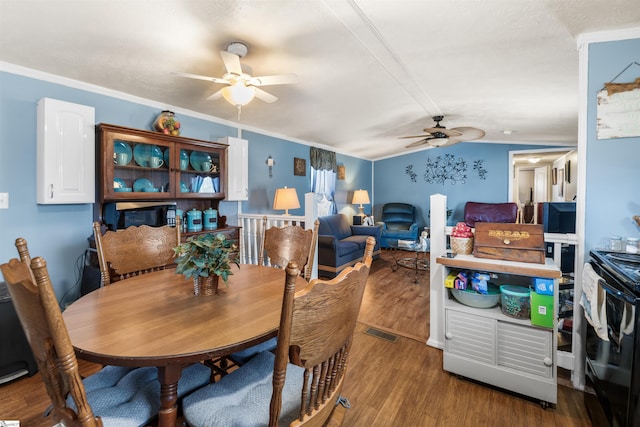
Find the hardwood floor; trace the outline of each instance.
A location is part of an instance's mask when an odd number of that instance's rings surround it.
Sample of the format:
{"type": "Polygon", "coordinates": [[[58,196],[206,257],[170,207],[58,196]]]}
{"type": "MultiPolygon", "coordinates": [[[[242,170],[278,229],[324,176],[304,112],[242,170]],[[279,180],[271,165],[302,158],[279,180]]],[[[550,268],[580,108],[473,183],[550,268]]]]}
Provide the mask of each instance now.
{"type": "MultiPolygon", "coordinates": [[[[535,401],[449,374],[442,369],[442,352],[426,345],[429,328],[429,282],[427,273],[421,276],[418,284],[414,284],[414,272],[403,267],[394,272],[390,268],[392,259],[388,251],[383,251],[382,258],[374,262],[362,305],[349,363],[349,368],[343,393],[350,401],[352,407],[346,411],[343,425],[348,427],[431,426],[499,426],[592,427],[584,405],[582,392],[563,385],[558,386],[558,404],[553,408],[545,410],[535,401]],[[365,333],[371,327],[396,335],[398,340],[393,342],[365,333]]],[[[40,416],[50,403],[38,374],[30,378],[25,378],[0,386],[0,420],[21,420],[21,427],[38,427],[51,425],[40,416]]],[[[81,361],[81,369],[86,375],[96,368],[90,364],[81,361]]]]}

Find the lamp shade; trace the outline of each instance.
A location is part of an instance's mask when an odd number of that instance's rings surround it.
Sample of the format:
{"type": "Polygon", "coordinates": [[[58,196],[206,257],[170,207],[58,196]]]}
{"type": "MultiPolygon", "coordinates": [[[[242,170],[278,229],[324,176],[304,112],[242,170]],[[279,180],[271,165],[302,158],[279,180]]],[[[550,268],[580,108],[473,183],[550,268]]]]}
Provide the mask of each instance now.
{"type": "Polygon", "coordinates": [[[244,82],[237,80],[231,85],[224,87],[221,91],[224,98],[226,100],[233,105],[238,106],[238,105],[243,106],[248,104],[255,96],[255,87],[251,86],[246,86],[244,82]]]}
{"type": "Polygon", "coordinates": [[[277,189],[275,194],[273,208],[275,210],[285,210],[285,215],[289,215],[288,210],[300,208],[300,205],[296,190],[295,188],[289,188],[285,187],[277,189]]]}
{"type": "Polygon", "coordinates": [[[370,204],[370,198],[369,200],[368,190],[364,190],[360,189],[362,190],[355,190],[352,202],[354,204],[370,204]]]}
{"type": "Polygon", "coordinates": [[[352,201],[353,204],[359,204],[359,208],[358,216],[364,217],[365,216],[364,211],[363,204],[370,204],[370,201],[369,196],[367,190],[365,190],[359,189],[361,190],[356,190],[354,191],[354,195],[352,201]]]}

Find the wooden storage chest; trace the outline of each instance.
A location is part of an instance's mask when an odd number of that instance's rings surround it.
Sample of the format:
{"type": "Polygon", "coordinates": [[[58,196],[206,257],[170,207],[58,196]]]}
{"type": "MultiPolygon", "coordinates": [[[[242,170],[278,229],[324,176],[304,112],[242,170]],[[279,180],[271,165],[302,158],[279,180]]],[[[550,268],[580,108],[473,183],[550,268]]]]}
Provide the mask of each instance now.
{"type": "Polygon", "coordinates": [[[523,224],[479,222],[475,224],[474,256],[478,258],[484,258],[545,264],[545,256],[544,233],[542,225],[523,224]]]}

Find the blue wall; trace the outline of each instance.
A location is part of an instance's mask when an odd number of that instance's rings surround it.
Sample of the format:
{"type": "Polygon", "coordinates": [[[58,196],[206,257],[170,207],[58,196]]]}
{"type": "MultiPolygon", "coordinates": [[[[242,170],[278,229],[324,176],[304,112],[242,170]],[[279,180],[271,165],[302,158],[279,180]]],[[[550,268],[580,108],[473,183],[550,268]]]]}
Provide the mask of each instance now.
{"type": "MultiPolygon", "coordinates": [[[[9,192],[10,209],[0,211],[0,264],[18,256],[13,243],[17,237],[24,237],[29,244],[32,256],[42,256],[47,260],[50,274],[58,298],[63,303],[72,301],[78,293],[78,283],[80,276],[81,258],[88,246],[87,238],[92,234],[93,205],[37,205],[36,197],[36,105],[41,98],[47,97],[95,107],[96,123],[107,123],[142,129],[151,129],[152,122],[161,110],[172,107],[145,100],[134,102],[116,95],[112,96],[58,84],[59,79],[53,82],[0,71],[0,112],[4,125],[0,127],[0,192],[9,192]]],[[[249,174],[250,202],[242,202],[243,213],[279,213],[271,209],[275,189],[285,185],[296,188],[303,204],[303,195],[310,189],[309,158],[309,146],[252,132],[245,131],[242,136],[249,141],[249,174]],[[307,175],[303,177],[293,175],[293,157],[307,159],[307,175]],[[268,177],[268,171],[265,161],[270,153],[275,160],[272,179],[268,177]]],[[[348,202],[354,189],[363,188],[371,191],[371,162],[338,154],[338,163],[346,165],[348,180],[337,182],[338,209],[352,209],[348,202]]],[[[174,109],[182,124],[182,136],[214,141],[221,137],[237,135],[237,129],[215,118],[193,113],[193,115],[174,109]]],[[[221,202],[220,209],[222,214],[232,218],[237,212],[237,202],[221,202]]],[[[302,209],[289,212],[303,215],[302,209]]],[[[76,87],[87,87],[75,83],[76,87]]]]}
{"type": "Polygon", "coordinates": [[[535,149],[544,147],[473,142],[456,144],[450,147],[436,148],[374,162],[375,217],[379,218],[383,204],[390,202],[403,202],[415,205],[418,211],[418,222],[420,226],[429,226],[430,195],[438,193],[446,195],[448,208],[454,210],[448,224],[452,225],[463,219],[464,206],[467,201],[488,202],[505,202],[509,200],[508,188],[509,178],[509,151],[535,149]],[[429,158],[434,164],[439,156],[443,160],[448,155],[453,155],[455,161],[464,160],[467,166],[465,183],[447,180],[443,183],[428,183],[425,179],[426,165],[429,158]],[[474,164],[479,161],[485,172],[485,179],[481,179],[478,170],[474,169],[474,164]],[[415,183],[407,172],[409,166],[415,174],[415,183]]]}
{"type": "MultiPolygon", "coordinates": [[[[242,136],[249,141],[249,200],[242,203],[242,211],[246,213],[283,213],[272,209],[275,190],[284,186],[296,188],[302,208],[288,211],[293,215],[304,215],[304,194],[310,191],[310,147],[302,144],[245,131],[242,136]],[[306,159],[306,176],[295,176],[293,172],[293,157],[306,159]],[[275,162],[270,179],[266,160],[271,155],[275,162]]],[[[335,196],[339,211],[352,216],[355,211],[350,203],[354,190],[362,188],[367,190],[371,193],[372,174],[370,161],[360,159],[340,154],[336,154],[337,164],[345,166],[346,174],[345,180],[337,180],[336,185],[336,192],[335,196]]]]}
{"type": "MultiPolygon", "coordinates": [[[[640,229],[632,220],[632,215],[640,215],[640,137],[597,140],[597,92],[604,87],[604,83],[609,82],[633,61],[640,62],[640,38],[621,41],[596,43],[589,44],[587,132],[586,187],[585,246],[586,254],[591,249],[604,247],[610,235],[640,237],[640,229]]],[[[614,82],[618,83],[632,82],[640,76],[640,66],[633,65],[614,82]]]]}

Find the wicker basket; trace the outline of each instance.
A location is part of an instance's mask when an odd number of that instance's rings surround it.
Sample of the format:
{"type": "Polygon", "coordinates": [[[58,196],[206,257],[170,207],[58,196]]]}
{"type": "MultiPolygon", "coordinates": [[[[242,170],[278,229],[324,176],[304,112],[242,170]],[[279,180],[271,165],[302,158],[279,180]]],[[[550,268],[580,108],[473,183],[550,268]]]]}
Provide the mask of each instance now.
{"type": "Polygon", "coordinates": [[[451,237],[451,248],[452,252],[459,254],[471,254],[473,251],[473,245],[474,241],[473,237],[469,238],[451,237]]]}

